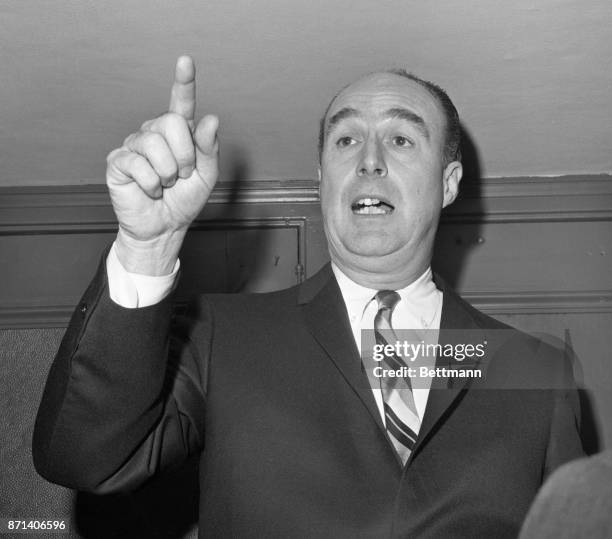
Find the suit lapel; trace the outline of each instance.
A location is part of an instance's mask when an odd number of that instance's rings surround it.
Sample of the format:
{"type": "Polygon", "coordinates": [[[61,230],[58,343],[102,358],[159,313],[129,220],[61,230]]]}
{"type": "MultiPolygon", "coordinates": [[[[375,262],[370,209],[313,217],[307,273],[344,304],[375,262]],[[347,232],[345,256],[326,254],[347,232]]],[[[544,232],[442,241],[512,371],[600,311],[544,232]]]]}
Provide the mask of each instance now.
{"type": "MultiPolygon", "coordinates": [[[[304,318],[306,326],[362,402],[384,436],[388,437],[366,376],[361,369],[361,360],[354,340],[345,306],[341,293],[329,264],[327,264],[321,271],[302,285],[298,293],[298,302],[303,305],[304,318]]],[[[433,433],[437,424],[443,419],[468,385],[470,378],[454,378],[448,383],[443,378],[433,378],[425,414],[420,429],[417,443],[408,462],[415,456],[433,433]]],[[[440,326],[439,344],[456,344],[459,335],[451,330],[473,330],[481,328],[470,315],[462,299],[453,292],[438,276],[434,274],[434,280],[443,293],[443,303],[440,326]]],[[[448,367],[455,362],[454,358],[444,358],[436,357],[436,367],[448,367]]]]}
{"type": "MultiPolygon", "coordinates": [[[[432,384],[427,403],[425,414],[420,428],[418,440],[410,458],[415,455],[433,433],[435,427],[467,387],[471,378],[452,378],[448,380],[441,378],[434,378],[432,384]]],[[[443,305],[440,325],[439,344],[459,344],[459,341],[464,341],[455,330],[475,330],[480,328],[464,307],[463,300],[458,296],[435,274],[434,280],[443,293],[443,305]]],[[[458,364],[454,358],[442,358],[438,356],[436,360],[436,367],[451,367],[453,363],[458,364]]]]}
{"type": "Polygon", "coordinates": [[[354,339],[343,299],[338,285],[329,264],[301,287],[298,301],[303,304],[304,318],[307,328],[363,403],[381,431],[386,435],[383,423],[366,375],[363,373],[361,359],[354,339]]]}

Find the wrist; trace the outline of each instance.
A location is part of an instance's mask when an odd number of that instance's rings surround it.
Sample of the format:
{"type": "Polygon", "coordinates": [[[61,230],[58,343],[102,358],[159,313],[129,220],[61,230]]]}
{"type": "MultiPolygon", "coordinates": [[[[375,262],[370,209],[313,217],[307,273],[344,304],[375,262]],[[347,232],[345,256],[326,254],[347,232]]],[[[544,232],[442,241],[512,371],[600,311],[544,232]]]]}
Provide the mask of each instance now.
{"type": "Polygon", "coordinates": [[[125,270],[131,273],[153,276],[161,276],[170,274],[174,269],[187,229],[169,232],[148,240],[139,240],[132,237],[120,226],[115,243],[117,257],[125,270]]]}

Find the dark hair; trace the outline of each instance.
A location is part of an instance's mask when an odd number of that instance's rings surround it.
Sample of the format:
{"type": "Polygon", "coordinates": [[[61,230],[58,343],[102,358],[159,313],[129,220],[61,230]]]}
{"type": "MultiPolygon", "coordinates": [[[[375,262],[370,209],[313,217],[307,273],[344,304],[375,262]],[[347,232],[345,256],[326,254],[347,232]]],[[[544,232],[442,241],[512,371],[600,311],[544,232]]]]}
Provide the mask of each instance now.
{"type": "MultiPolygon", "coordinates": [[[[441,107],[445,117],[446,122],[445,129],[445,140],[443,152],[443,161],[444,166],[454,161],[461,161],[461,155],[460,147],[461,137],[461,130],[459,116],[457,111],[452,101],[446,92],[439,86],[434,83],[420,78],[404,69],[391,69],[381,72],[397,75],[412,80],[428,90],[431,95],[437,100],[441,107]]],[[[327,115],[332,105],[336,98],[348,85],[337,92],[328,105],[320,121],[319,137],[318,142],[319,161],[321,159],[326,131],[326,123],[327,115]]]]}

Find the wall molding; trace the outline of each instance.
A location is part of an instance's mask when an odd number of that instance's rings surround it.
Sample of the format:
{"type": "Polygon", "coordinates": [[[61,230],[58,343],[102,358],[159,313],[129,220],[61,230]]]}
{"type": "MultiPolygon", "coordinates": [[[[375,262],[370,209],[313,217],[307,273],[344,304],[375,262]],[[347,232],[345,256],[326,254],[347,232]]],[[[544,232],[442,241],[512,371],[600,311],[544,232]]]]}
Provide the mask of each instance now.
{"type": "Polygon", "coordinates": [[[612,313],[612,290],[601,290],[599,291],[550,291],[508,292],[463,292],[461,296],[480,310],[490,315],[503,314],[557,314],[576,313],[580,314],[601,313],[612,313]]]}
{"type": "MultiPolygon", "coordinates": [[[[542,177],[491,178],[462,185],[459,199],[443,212],[442,221],[452,223],[595,221],[612,221],[612,174],[542,177]]],[[[91,230],[106,230],[105,225],[117,226],[105,185],[75,185],[71,186],[56,186],[0,187],[0,234],[24,232],[31,230],[41,231],[41,225],[51,232],[76,226],[87,227],[91,230]]],[[[308,179],[296,180],[252,180],[236,185],[220,182],[215,188],[209,201],[209,207],[220,205],[283,204],[304,204],[318,206],[318,182],[308,179]]],[[[205,212],[199,219],[207,219],[205,212]]]]}
{"type": "Polygon", "coordinates": [[[458,200],[445,211],[444,219],[448,222],[531,222],[612,221],[612,175],[602,174],[600,175],[574,175],[551,177],[490,178],[477,183],[467,183],[461,186],[461,192],[458,200]]]}
{"type": "MultiPolygon", "coordinates": [[[[52,304],[31,298],[25,297],[15,302],[0,301],[0,329],[43,328],[66,327],[76,303],[73,299],[67,297],[65,303],[52,304]]],[[[306,267],[306,234],[307,218],[303,216],[285,217],[240,218],[229,220],[196,220],[190,229],[194,232],[211,231],[218,231],[227,232],[232,230],[245,231],[280,229],[286,230],[291,229],[296,233],[295,254],[295,259],[297,263],[294,268],[296,283],[303,281],[306,267]]],[[[97,227],[60,224],[54,227],[35,230],[18,231],[14,236],[33,235],[40,235],[46,233],[71,235],[93,232],[101,233],[108,232],[116,232],[116,223],[101,223],[97,227]]]]}
{"type": "Polygon", "coordinates": [[[44,306],[33,307],[23,306],[0,306],[0,329],[20,329],[43,328],[63,328],[67,326],[74,309],[74,306],[58,305],[48,305],[44,306]]]}
{"type": "MultiPolygon", "coordinates": [[[[612,175],[575,175],[555,177],[490,178],[477,184],[467,183],[463,186],[460,199],[443,214],[443,223],[475,223],[612,221],[612,175]]],[[[252,226],[275,227],[296,227],[300,262],[303,267],[308,249],[307,239],[313,218],[318,220],[318,183],[313,180],[260,180],[245,182],[237,186],[221,183],[217,185],[205,210],[194,224],[194,230],[212,229],[225,230],[252,226]],[[227,212],[227,207],[238,209],[227,212]]],[[[9,237],[94,233],[113,233],[117,226],[105,185],[58,186],[0,187],[0,235],[9,237]]],[[[499,292],[495,291],[468,291],[461,294],[472,304],[488,314],[612,313],[612,290],[526,291],[499,292]]],[[[62,327],[67,324],[73,307],[69,304],[36,305],[27,298],[17,304],[8,304],[0,299],[0,328],[62,327]]],[[[2,253],[7,261],[2,270],[11,272],[11,253],[2,253]]]]}

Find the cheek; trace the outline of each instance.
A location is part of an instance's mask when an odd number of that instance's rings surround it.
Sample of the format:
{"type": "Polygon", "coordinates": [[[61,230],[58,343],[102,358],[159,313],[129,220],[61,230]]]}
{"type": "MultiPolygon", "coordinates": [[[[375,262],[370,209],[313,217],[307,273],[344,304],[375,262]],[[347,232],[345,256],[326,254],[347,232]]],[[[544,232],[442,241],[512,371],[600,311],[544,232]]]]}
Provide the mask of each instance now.
{"type": "Polygon", "coordinates": [[[394,168],[392,172],[393,177],[400,179],[397,183],[401,191],[402,197],[406,203],[412,206],[424,206],[436,205],[442,201],[443,195],[442,173],[437,166],[425,166],[421,163],[410,166],[406,165],[394,168]]]}
{"type": "Polygon", "coordinates": [[[327,223],[337,223],[342,217],[342,211],[341,192],[336,185],[331,185],[325,181],[321,184],[320,193],[320,201],[323,220],[327,223]]]}
{"type": "Polygon", "coordinates": [[[346,182],[341,174],[334,174],[334,171],[327,169],[322,175],[320,186],[320,192],[321,202],[323,207],[327,206],[329,210],[334,206],[340,206],[343,195],[346,189],[346,182]]]}

